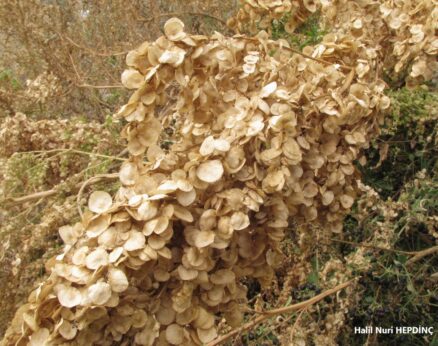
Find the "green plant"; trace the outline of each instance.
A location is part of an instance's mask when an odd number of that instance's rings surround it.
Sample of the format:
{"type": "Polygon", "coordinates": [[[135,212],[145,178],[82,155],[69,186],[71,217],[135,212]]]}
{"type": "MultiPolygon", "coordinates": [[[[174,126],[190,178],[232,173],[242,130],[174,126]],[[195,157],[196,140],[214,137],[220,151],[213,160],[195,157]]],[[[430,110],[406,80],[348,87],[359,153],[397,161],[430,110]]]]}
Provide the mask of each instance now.
{"type": "Polygon", "coordinates": [[[272,39],[284,39],[294,46],[301,50],[305,47],[309,45],[316,45],[322,41],[323,37],[327,32],[326,30],[321,28],[320,21],[320,14],[318,12],[308,17],[305,22],[298,26],[294,33],[288,33],[285,28],[286,23],[289,21],[291,14],[286,14],[278,20],[273,20],[271,24],[272,34],[272,39]]]}

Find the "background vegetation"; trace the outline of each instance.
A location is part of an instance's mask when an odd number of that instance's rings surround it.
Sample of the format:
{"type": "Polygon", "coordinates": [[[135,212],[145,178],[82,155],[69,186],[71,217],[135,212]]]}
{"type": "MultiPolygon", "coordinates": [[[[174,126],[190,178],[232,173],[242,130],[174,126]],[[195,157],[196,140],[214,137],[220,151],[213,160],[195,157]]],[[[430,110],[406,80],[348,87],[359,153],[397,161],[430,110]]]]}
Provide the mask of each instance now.
{"type": "MultiPolygon", "coordinates": [[[[112,115],[128,98],[119,81],[126,52],[145,40],[159,37],[164,20],[176,14],[189,25],[188,31],[200,33],[227,32],[225,21],[237,8],[236,1],[121,1],[65,1],[11,0],[0,3],[0,36],[3,43],[0,53],[0,194],[0,297],[0,337],[4,332],[16,309],[46,274],[44,263],[56,253],[61,243],[57,231],[60,226],[77,218],[76,195],[82,183],[96,174],[116,172],[126,154],[118,135],[122,125],[112,119],[112,115]]],[[[409,90],[400,80],[387,80],[392,107],[380,134],[359,164],[364,185],[363,192],[351,214],[345,219],[343,235],[335,239],[318,239],[310,245],[309,256],[304,263],[294,244],[297,239],[288,238],[283,247],[288,259],[269,290],[261,290],[258,284],[249,282],[248,295],[253,308],[286,305],[306,299],[320,292],[322,283],[331,280],[333,276],[362,277],[354,296],[341,298],[341,304],[329,299],[302,313],[272,320],[235,339],[233,344],[254,345],[276,345],[281,343],[327,345],[331,344],[438,345],[438,336],[410,335],[358,335],[353,333],[354,326],[377,325],[438,326],[438,256],[420,251],[438,246],[438,184],[437,147],[438,94],[436,82],[409,90]],[[302,264],[304,276],[290,270],[302,264]]],[[[297,29],[294,35],[286,33],[282,20],[273,23],[273,37],[287,40],[298,49],[319,42],[328,28],[321,29],[317,13],[297,29]]],[[[86,189],[83,199],[94,189],[116,190],[117,183],[105,182],[86,189]]]]}

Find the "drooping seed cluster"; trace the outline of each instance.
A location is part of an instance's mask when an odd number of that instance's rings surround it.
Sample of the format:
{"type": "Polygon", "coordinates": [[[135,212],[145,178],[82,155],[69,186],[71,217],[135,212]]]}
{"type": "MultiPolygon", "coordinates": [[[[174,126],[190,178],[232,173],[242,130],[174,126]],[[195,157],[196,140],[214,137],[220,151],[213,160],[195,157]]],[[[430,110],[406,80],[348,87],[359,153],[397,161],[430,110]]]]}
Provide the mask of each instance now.
{"type": "Polygon", "coordinates": [[[122,134],[128,141],[130,160],[122,165],[120,175],[122,186],[114,198],[104,191],[96,191],[89,197],[88,210],[80,224],[60,228],[60,234],[66,245],[63,253],[50,263],[52,273],[49,279],[32,294],[27,305],[22,306],[3,344],[43,344],[110,345],[116,341],[123,345],[205,345],[216,338],[219,317],[224,317],[229,326],[239,326],[242,321],[242,311],[246,298],[246,289],[241,283],[242,278],[251,277],[268,286],[281,257],[280,243],[291,218],[300,224],[321,223],[327,233],[342,231],[342,219],[354,203],[358,179],[353,163],[376,131],[383,111],[389,107],[389,100],[383,93],[385,84],[375,76],[379,66],[375,47],[342,32],[327,35],[322,43],[299,54],[289,49],[287,43],[271,41],[265,33],[249,38],[240,35],[225,37],[218,33],[210,37],[187,34],[180,19],[172,18],[164,26],[165,35],[152,42],[146,42],[126,56],[128,68],[122,75],[122,83],[134,92],[129,101],[117,114],[128,122],[122,134]],[[168,150],[159,144],[163,127],[178,118],[178,135],[168,150]]]}

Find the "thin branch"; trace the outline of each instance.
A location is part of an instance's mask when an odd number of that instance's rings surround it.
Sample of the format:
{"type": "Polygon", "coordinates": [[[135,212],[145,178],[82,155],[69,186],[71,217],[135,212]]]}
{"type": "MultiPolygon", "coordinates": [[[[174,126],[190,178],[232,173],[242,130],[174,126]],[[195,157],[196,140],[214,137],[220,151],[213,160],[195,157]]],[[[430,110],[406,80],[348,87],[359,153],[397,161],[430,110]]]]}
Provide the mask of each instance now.
{"type": "Polygon", "coordinates": [[[416,254],[405,263],[408,265],[410,265],[418,261],[424,257],[432,254],[436,252],[438,252],[438,246],[435,246],[430,248],[416,252],[416,254]]]}
{"type": "MultiPolygon", "coordinates": [[[[42,191],[20,197],[8,197],[1,201],[5,202],[3,203],[14,205],[18,204],[22,204],[36,199],[41,199],[53,196],[60,192],[59,187],[55,187],[49,190],[42,191]]],[[[119,153],[117,157],[100,154],[95,154],[73,149],[51,149],[53,150],[42,151],[38,151],[18,152],[18,154],[23,153],[38,153],[69,152],[73,152],[86,155],[95,156],[101,157],[113,160],[124,161],[128,160],[119,157],[127,153],[127,149],[125,149],[119,153]]],[[[74,186],[75,189],[80,189],[84,183],[81,182],[74,186]]],[[[80,172],[79,175],[84,175],[85,171],[80,172]]]]}
{"type": "Polygon", "coordinates": [[[202,16],[213,19],[221,23],[225,26],[228,27],[226,22],[222,19],[207,13],[191,12],[172,12],[170,13],[165,13],[157,15],[147,19],[142,19],[139,21],[146,22],[150,22],[158,18],[165,17],[170,17],[184,15],[202,16]]]}
{"type": "MultiPolygon", "coordinates": [[[[37,199],[41,199],[53,196],[60,192],[60,189],[55,187],[49,190],[37,192],[35,193],[20,197],[14,197],[16,198],[10,197],[5,199],[3,202],[13,204],[11,205],[21,204],[37,199]]],[[[100,181],[104,180],[104,178],[100,177],[100,179],[90,181],[91,178],[86,181],[87,185],[90,184],[96,183],[100,181]]],[[[77,184],[73,187],[81,189],[80,188],[85,184],[81,182],[77,184]]],[[[114,173],[114,176],[108,174],[106,178],[115,178],[116,174],[118,177],[118,173],[114,173]]]]}
{"type": "Polygon", "coordinates": [[[225,342],[225,341],[242,332],[248,330],[270,318],[276,315],[298,311],[306,308],[318,302],[326,297],[344,289],[352,284],[355,280],[351,280],[346,282],[324,292],[310,299],[293,305],[271,310],[267,311],[262,315],[255,318],[253,321],[246,323],[241,327],[237,328],[226,334],[219,337],[207,344],[207,346],[214,346],[219,345],[225,342]]]}
{"type": "Polygon", "coordinates": [[[297,327],[300,320],[303,314],[303,313],[307,311],[307,308],[303,308],[300,313],[296,319],[291,329],[290,334],[290,341],[292,342],[296,328],[297,327]]]}
{"type": "Polygon", "coordinates": [[[67,36],[59,34],[58,32],[58,34],[61,38],[66,40],[76,47],[87,52],[92,55],[99,56],[103,57],[114,56],[124,55],[128,53],[128,51],[118,52],[112,52],[106,53],[108,52],[103,53],[97,52],[93,50],[92,49],[81,45],[77,43],[67,36]]]}
{"type": "Polygon", "coordinates": [[[124,89],[126,88],[122,85],[101,85],[103,86],[95,85],[91,85],[87,83],[82,83],[84,84],[76,84],[77,87],[81,88],[85,88],[102,89],[124,89]]]}
{"type": "Polygon", "coordinates": [[[5,203],[11,202],[13,204],[20,204],[37,199],[49,197],[58,193],[58,189],[54,188],[49,190],[39,192],[24,196],[20,197],[12,198],[6,198],[5,203]]]}
{"type": "Polygon", "coordinates": [[[381,250],[390,252],[403,254],[408,255],[414,255],[418,253],[416,252],[411,252],[407,251],[390,249],[378,246],[360,243],[359,243],[348,241],[332,238],[328,239],[335,242],[337,242],[352,245],[352,246],[368,248],[377,250],[381,250]]]}
{"type": "MultiPolygon", "coordinates": [[[[101,154],[89,152],[84,151],[75,149],[67,149],[61,148],[59,149],[53,149],[45,151],[29,151],[17,152],[17,154],[38,153],[43,153],[41,154],[48,153],[59,152],[70,153],[74,153],[78,154],[103,158],[114,160],[117,160],[123,162],[127,161],[129,159],[122,158],[120,157],[101,154]]],[[[122,152],[125,153],[125,151],[122,152]]]]}
{"type": "Polygon", "coordinates": [[[109,85],[99,86],[93,85],[86,83],[84,83],[84,80],[79,73],[73,58],[71,54],[69,54],[69,57],[75,73],[76,75],[77,82],[73,81],[72,81],[76,87],[83,88],[104,89],[119,88],[123,89],[125,87],[124,86],[120,84],[116,85],[109,85]]]}

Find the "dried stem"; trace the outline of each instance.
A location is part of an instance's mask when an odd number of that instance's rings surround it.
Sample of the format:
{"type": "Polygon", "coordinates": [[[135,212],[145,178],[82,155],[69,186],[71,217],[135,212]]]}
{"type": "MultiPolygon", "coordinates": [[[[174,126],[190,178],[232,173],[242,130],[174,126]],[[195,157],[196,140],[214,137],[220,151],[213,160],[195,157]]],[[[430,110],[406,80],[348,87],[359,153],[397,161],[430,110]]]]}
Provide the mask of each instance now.
{"type": "Polygon", "coordinates": [[[403,254],[408,255],[415,255],[418,253],[416,252],[412,252],[400,250],[390,249],[378,246],[354,242],[342,240],[334,238],[331,238],[330,241],[338,242],[340,243],[347,244],[358,247],[370,248],[370,249],[386,251],[390,252],[403,254]]]}
{"type": "Polygon", "coordinates": [[[432,254],[436,252],[438,252],[438,246],[435,246],[430,248],[413,253],[414,255],[415,253],[414,257],[410,258],[407,262],[407,263],[405,264],[410,265],[418,261],[424,257],[432,254]]]}
{"type": "Polygon", "coordinates": [[[107,155],[79,150],[75,149],[70,149],[66,148],[66,149],[61,148],[59,149],[53,149],[45,151],[44,150],[40,151],[29,151],[17,152],[17,154],[39,153],[51,153],[56,152],[73,153],[90,156],[92,157],[92,156],[109,159],[114,160],[116,160],[124,162],[128,160],[120,157],[107,155]]]}
{"type": "Polygon", "coordinates": [[[222,19],[207,13],[191,12],[173,12],[169,13],[165,13],[157,15],[147,19],[140,20],[147,23],[162,17],[170,17],[183,15],[202,16],[213,19],[221,23],[225,26],[228,27],[226,22],[222,19]]]}
{"type": "Polygon", "coordinates": [[[241,327],[235,329],[228,333],[217,338],[211,342],[206,345],[211,346],[219,345],[236,335],[242,332],[250,329],[270,318],[273,316],[290,312],[303,310],[316,303],[328,296],[338,292],[339,291],[344,289],[352,284],[355,280],[351,280],[346,282],[324,292],[308,300],[292,305],[272,310],[266,311],[261,315],[257,317],[252,321],[245,324],[241,327]]]}
{"type": "Polygon", "coordinates": [[[66,40],[71,44],[78,48],[87,52],[92,55],[99,56],[103,57],[114,56],[124,55],[128,53],[128,51],[124,52],[107,52],[103,53],[97,52],[92,49],[81,45],[77,43],[67,36],[59,34],[58,32],[58,34],[61,38],[66,40]]]}

